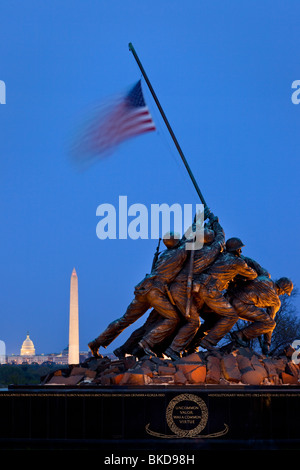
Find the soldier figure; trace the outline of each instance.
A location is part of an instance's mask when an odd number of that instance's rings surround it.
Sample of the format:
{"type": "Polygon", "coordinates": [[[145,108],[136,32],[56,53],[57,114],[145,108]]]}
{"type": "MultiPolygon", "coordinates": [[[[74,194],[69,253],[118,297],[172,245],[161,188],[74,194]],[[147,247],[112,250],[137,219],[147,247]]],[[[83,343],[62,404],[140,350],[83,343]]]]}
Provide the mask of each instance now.
{"type": "MultiPolygon", "coordinates": [[[[98,351],[100,346],[105,348],[126,328],[137,320],[149,309],[153,309],[144,325],[133,333],[126,344],[114,351],[117,356],[121,356],[128,352],[138,355],[144,354],[157,355],[151,350],[156,348],[174,360],[180,358],[183,351],[189,352],[197,349],[199,345],[208,350],[213,349],[224,335],[229,332],[239,318],[252,323],[232,335],[237,343],[246,347],[248,340],[264,335],[262,349],[265,354],[269,351],[272,334],[276,324],[275,317],[281,305],[279,296],[285,294],[290,295],[293,289],[293,282],[286,277],[273,282],[269,273],[253,260],[241,255],[243,244],[239,238],[230,238],[225,242],[224,232],[217,218],[206,207],[204,216],[209,218],[209,222],[204,228],[204,247],[193,251],[188,250],[186,244],[193,241],[184,237],[180,238],[172,232],[165,235],[163,239],[166,249],[158,256],[158,248],[151,272],[135,287],[134,298],[122,317],[110,323],[99,336],[88,344],[93,356],[99,357],[98,351]],[[200,327],[200,318],[202,314],[207,325],[200,327]],[[135,340],[139,345],[133,350],[135,340]]],[[[198,219],[191,227],[194,234],[198,219]]]]}
{"type": "MultiPolygon", "coordinates": [[[[184,236],[180,241],[173,232],[165,235],[164,240],[167,249],[162,252],[152,270],[150,275],[146,275],[144,279],[136,286],[134,291],[135,297],[128,307],[124,315],[118,319],[109,324],[105,331],[98,336],[95,340],[91,341],[88,345],[93,355],[97,357],[99,346],[107,347],[122,331],[141,317],[149,308],[153,307],[163,317],[163,321],[160,327],[162,334],[166,331],[173,332],[179,322],[179,318],[177,310],[168,298],[168,285],[176,277],[187,257],[188,251],[185,246],[187,240],[184,236]]],[[[145,353],[153,354],[150,348],[145,347],[145,353]]]]}
{"type": "MultiPolygon", "coordinates": [[[[130,354],[140,356],[139,351],[143,355],[143,349],[141,352],[137,348],[138,343],[140,342],[147,333],[163,321],[163,317],[153,308],[150,312],[146,321],[142,326],[137,329],[133,331],[125,343],[112,352],[119,358],[125,357],[126,354],[130,354]]],[[[157,351],[162,352],[160,345],[155,345],[153,353],[157,355],[157,351]]]]}
{"type": "MultiPolygon", "coordinates": [[[[200,317],[205,321],[201,325],[196,334],[188,346],[186,353],[190,354],[193,352],[197,352],[202,338],[216,325],[217,321],[223,318],[219,315],[205,304],[204,304],[199,313],[200,317]]],[[[258,276],[268,277],[269,278],[271,277],[269,272],[253,259],[240,255],[241,258],[246,262],[248,266],[252,268],[256,271],[258,276]]],[[[229,293],[234,291],[238,286],[245,285],[245,279],[237,275],[232,282],[229,283],[228,290],[224,293],[224,297],[232,304],[231,299],[232,295],[229,293]]],[[[253,281],[247,281],[247,284],[251,283],[253,281]]]]}
{"type": "Polygon", "coordinates": [[[270,348],[272,333],[276,325],[275,321],[275,317],[281,305],[279,296],[285,294],[290,295],[293,289],[293,284],[291,280],[285,277],[281,278],[274,282],[269,277],[263,276],[258,276],[255,280],[238,285],[229,291],[230,300],[238,315],[241,319],[253,322],[238,332],[232,332],[232,337],[241,345],[246,346],[249,340],[264,334],[264,340],[262,346],[263,353],[267,354],[270,348]]]}
{"type": "MultiPolygon", "coordinates": [[[[200,249],[194,251],[193,272],[193,277],[201,273],[215,261],[223,249],[225,242],[225,237],[224,232],[216,217],[211,213],[209,216],[210,222],[204,232],[204,246],[200,249]]],[[[170,346],[166,349],[165,354],[175,360],[180,357],[182,351],[184,351],[196,333],[200,326],[200,319],[197,307],[192,300],[189,316],[179,330],[172,342],[170,346]]],[[[176,305],[184,317],[185,316],[187,303],[187,285],[190,267],[187,261],[183,268],[170,286],[170,291],[176,305]]]]}
{"type": "MultiPolygon", "coordinates": [[[[199,315],[195,305],[191,302],[189,316],[186,312],[187,302],[187,288],[190,265],[190,260],[188,257],[182,269],[170,286],[169,293],[170,298],[173,304],[178,309],[180,322],[179,327],[179,331],[173,340],[171,345],[164,352],[173,359],[179,358],[182,351],[191,340],[200,325],[199,315]]],[[[223,248],[225,238],[223,230],[216,217],[211,213],[209,214],[210,222],[204,227],[204,243],[203,247],[194,251],[194,256],[192,268],[195,274],[201,272],[215,260],[223,248]]],[[[161,317],[156,312],[152,312],[147,321],[143,326],[133,333],[129,341],[115,352],[119,354],[132,344],[133,339],[143,335],[139,343],[143,349],[153,349],[157,350],[157,344],[161,353],[163,351],[162,346],[168,343],[168,338],[172,338],[173,331],[162,330],[161,317]]],[[[139,355],[139,350],[137,349],[132,352],[139,355]]]]}
{"type": "Polygon", "coordinates": [[[234,308],[224,296],[223,292],[227,289],[230,282],[238,275],[251,280],[257,278],[257,272],[246,263],[241,257],[241,250],[244,245],[239,238],[229,238],[226,243],[226,250],[221,253],[211,267],[195,279],[193,292],[196,303],[199,310],[203,307],[204,303],[213,311],[220,315],[220,318],[203,339],[201,340],[200,345],[206,349],[212,349],[219,341],[232,327],[236,323],[238,316],[234,308]]]}

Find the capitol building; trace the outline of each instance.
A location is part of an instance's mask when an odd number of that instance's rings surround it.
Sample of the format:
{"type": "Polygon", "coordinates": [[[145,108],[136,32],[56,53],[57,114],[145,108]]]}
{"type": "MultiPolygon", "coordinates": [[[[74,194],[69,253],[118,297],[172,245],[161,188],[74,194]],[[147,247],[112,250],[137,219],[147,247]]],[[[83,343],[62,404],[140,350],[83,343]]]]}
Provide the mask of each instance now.
{"type": "Polygon", "coordinates": [[[33,343],[29,336],[29,333],[27,333],[27,336],[23,343],[20,351],[20,355],[23,356],[34,356],[35,354],[35,348],[33,343]]]}
{"type": "MultiPolygon", "coordinates": [[[[6,361],[2,361],[2,363],[15,364],[40,364],[47,363],[64,364],[68,364],[68,347],[64,349],[61,353],[55,353],[36,355],[35,347],[33,342],[30,336],[28,331],[27,336],[23,342],[20,350],[20,354],[18,355],[13,354],[9,356],[6,356],[6,361]]],[[[84,361],[87,358],[89,353],[85,352],[86,353],[80,353],[80,362],[84,361]]]]}
{"type": "Polygon", "coordinates": [[[7,356],[5,352],[5,343],[0,340],[0,364],[8,363],[9,364],[47,364],[51,363],[60,364],[77,364],[86,360],[90,356],[90,352],[79,352],[79,340],[78,309],[78,277],[75,268],[74,268],[71,275],[70,284],[70,297],[69,320],[69,342],[67,347],[60,353],[54,353],[37,355],[34,344],[28,332],[22,344],[19,355],[14,354],[7,356]]]}

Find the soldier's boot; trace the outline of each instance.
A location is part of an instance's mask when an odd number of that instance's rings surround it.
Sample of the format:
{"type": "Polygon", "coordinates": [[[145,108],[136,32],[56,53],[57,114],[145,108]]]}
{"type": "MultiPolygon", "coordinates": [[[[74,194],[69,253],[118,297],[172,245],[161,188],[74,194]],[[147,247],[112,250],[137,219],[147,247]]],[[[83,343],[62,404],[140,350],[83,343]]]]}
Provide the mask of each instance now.
{"type": "Polygon", "coordinates": [[[98,353],[100,345],[98,344],[96,340],[94,340],[89,343],[88,342],[88,346],[93,356],[97,358],[102,358],[103,356],[98,353]]]}
{"type": "Polygon", "coordinates": [[[132,353],[132,355],[136,357],[137,359],[141,359],[145,354],[145,353],[142,347],[138,344],[137,346],[133,348],[132,353]]]}
{"type": "Polygon", "coordinates": [[[200,343],[200,347],[209,351],[213,351],[215,350],[216,344],[214,344],[210,341],[204,337],[204,338],[201,339],[200,343]]]}
{"type": "Polygon", "coordinates": [[[235,332],[231,332],[230,334],[234,342],[238,344],[238,345],[243,347],[247,347],[249,346],[249,342],[245,336],[244,336],[242,331],[233,331],[235,332]]]}
{"type": "Polygon", "coordinates": [[[138,344],[138,346],[145,352],[143,353],[149,356],[153,356],[155,357],[157,356],[155,352],[151,350],[151,349],[148,343],[143,339],[138,344]]]}
{"type": "Polygon", "coordinates": [[[180,353],[181,352],[178,352],[174,350],[170,347],[169,347],[165,350],[164,354],[171,358],[172,360],[176,360],[181,358],[182,357],[180,353]]]}
{"type": "Polygon", "coordinates": [[[198,346],[194,346],[190,348],[189,348],[183,352],[182,356],[184,356],[185,357],[190,355],[194,353],[198,353],[199,352],[199,348],[198,346]]]}
{"type": "Polygon", "coordinates": [[[113,352],[114,355],[120,359],[124,358],[126,353],[123,351],[122,347],[118,347],[120,348],[115,349],[113,352]]]}

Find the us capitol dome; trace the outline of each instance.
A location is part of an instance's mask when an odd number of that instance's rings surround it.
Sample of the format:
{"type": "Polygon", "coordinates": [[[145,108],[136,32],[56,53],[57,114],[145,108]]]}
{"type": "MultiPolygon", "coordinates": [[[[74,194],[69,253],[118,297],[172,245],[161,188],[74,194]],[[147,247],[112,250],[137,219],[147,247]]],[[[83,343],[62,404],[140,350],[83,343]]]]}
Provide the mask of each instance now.
{"type": "Polygon", "coordinates": [[[29,337],[29,333],[27,333],[27,337],[26,338],[23,342],[20,352],[20,355],[23,356],[34,356],[35,354],[35,349],[34,345],[32,341],[29,337]]]}

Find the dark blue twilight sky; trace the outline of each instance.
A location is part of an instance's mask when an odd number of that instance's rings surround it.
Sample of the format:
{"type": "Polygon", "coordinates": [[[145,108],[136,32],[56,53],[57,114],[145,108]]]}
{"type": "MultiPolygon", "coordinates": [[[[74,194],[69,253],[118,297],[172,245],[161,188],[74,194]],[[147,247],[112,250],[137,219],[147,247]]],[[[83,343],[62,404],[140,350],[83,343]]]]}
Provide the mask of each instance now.
{"type": "MultiPolygon", "coordinates": [[[[138,80],[142,76],[127,45],[131,41],[136,49],[211,210],[219,216],[227,237],[239,236],[245,244],[244,253],[268,268],[274,278],[290,276],[299,287],[299,153],[300,107],[291,102],[292,82],[300,78],[299,45],[300,3],[295,0],[226,1],[132,0],[101,1],[53,0],[20,2],[11,0],[1,2],[0,57],[0,79],[6,83],[6,105],[0,105],[0,209],[1,219],[0,310],[0,339],[6,342],[7,354],[18,353],[28,330],[38,353],[59,352],[68,344],[69,284],[73,266],[77,270],[79,282],[80,350],[86,350],[88,342],[101,332],[109,322],[123,314],[133,295],[133,288],[150,268],[157,240],[99,240],[96,235],[96,208],[103,203],[118,204],[119,195],[127,195],[129,204],[143,203],[150,209],[152,203],[197,204],[199,200],[147,87],[143,81],[144,94],[159,131],[127,141],[111,157],[97,163],[85,171],[79,171],[68,158],[68,143],[80,119],[90,107],[138,80]]],[[[127,337],[131,328],[114,341],[113,347],[120,345],[127,337]]]]}

